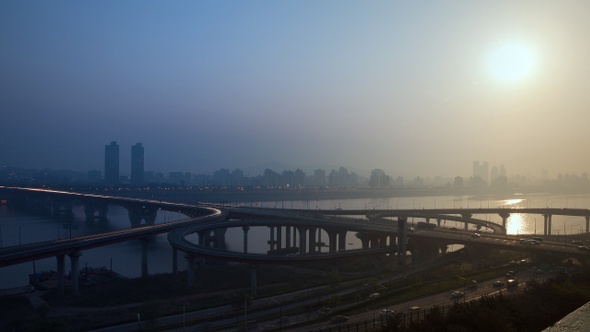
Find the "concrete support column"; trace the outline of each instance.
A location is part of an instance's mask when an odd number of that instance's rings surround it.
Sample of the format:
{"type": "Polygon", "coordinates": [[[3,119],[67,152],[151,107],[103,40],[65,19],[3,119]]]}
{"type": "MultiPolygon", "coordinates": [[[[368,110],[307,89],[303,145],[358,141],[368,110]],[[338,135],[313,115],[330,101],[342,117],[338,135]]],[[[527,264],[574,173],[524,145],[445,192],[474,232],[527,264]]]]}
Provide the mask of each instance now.
{"type": "Polygon", "coordinates": [[[283,227],[279,226],[277,228],[277,241],[276,250],[278,250],[282,249],[282,228],[283,227]]]}
{"type": "Polygon", "coordinates": [[[177,276],[178,274],[178,252],[177,248],[173,247],[172,248],[172,270],[174,275],[177,276]]]}
{"type": "Polygon", "coordinates": [[[346,248],[346,237],[347,231],[341,231],[339,232],[338,233],[338,250],[345,250],[346,248]]]}
{"type": "Polygon", "coordinates": [[[317,239],[316,246],[318,252],[322,251],[321,250],[322,242],[322,229],[318,229],[317,235],[317,239]]]}
{"type": "Polygon", "coordinates": [[[79,258],[82,254],[81,252],[77,251],[76,251],[69,254],[70,259],[71,263],[71,273],[70,277],[71,285],[71,291],[72,295],[79,295],[79,258]]]}
{"type": "Polygon", "coordinates": [[[56,256],[57,260],[57,293],[59,297],[63,297],[65,293],[65,255],[61,254],[56,256]]]}
{"type": "Polygon", "coordinates": [[[250,264],[251,283],[251,293],[253,297],[256,297],[257,295],[257,277],[258,265],[252,264],[251,266],[250,264]]]}
{"type": "Polygon", "coordinates": [[[544,219],[543,229],[543,233],[544,235],[548,235],[548,215],[543,215],[544,219]]]}
{"type": "Polygon", "coordinates": [[[398,231],[397,248],[398,266],[406,266],[407,237],[407,219],[404,217],[398,217],[398,231]]]}
{"type": "Polygon", "coordinates": [[[141,246],[141,264],[142,278],[146,278],[148,275],[148,250],[149,238],[142,238],[140,239],[139,239],[141,246]]]}
{"type": "Polygon", "coordinates": [[[363,236],[361,239],[362,247],[362,249],[369,249],[370,244],[370,240],[367,236],[363,236]]]}
{"type": "Polygon", "coordinates": [[[290,226],[286,226],[286,228],[285,233],[286,231],[285,238],[285,248],[291,248],[291,228],[290,226]]]}
{"type": "Polygon", "coordinates": [[[192,288],[193,287],[195,286],[195,261],[193,256],[189,254],[186,254],[185,257],[187,261],[187,279],[188,287],[192,288]]]}
{"type": "Polygon", "coordinates": [[[301,227],[297,227],[297,230],[299,234],[299,254],[304,254],[306,253],[307,243],[306,244],[307,239],[306,234],[307,228],[301,227]]]}
{"type": "Polygon", "coordinates": [[[316,247],[317,245],[315,240],[316,236],[316,233],[318,229],[314,227],[310,228],[309,229],[309,234],[308,232],[309,242],[308,251],[309,253],[313,253],[316,252],[316,247]]]}
{"type": "Polygon", "coordinates": [[[326,231],[328,232],[329,242],[329,252],[332,253],[336,252],[337,246],[337,233],[333,231],[326,231]]]}
{"type": "Polygon", "coordinates": [[[243,251],[244,253],[248,253],[248,234],[249,228],[248,226],[244,226],[243,228],[242,226],[243,232],[243,251]]]}
{"type": "Polygon", "coordinates": [[[271,226],[269,226],[270,234],[270,239],[268,243],[270,245],[270,249],[268,250],[272,251],[276,249],[275,231],[276,231],[275,227],[271,226]]]}
{"type": "Polygon", "coordinates": [[[441,225],[441,219],[437,219],[437,227],[439,227],[440,229],[441,225]]]}
{"type": "MultiPolygon", "coordinates": [[[[472,215],[471,213],[465,213],[461,214],[464,219],[471,219],[472,215]]],[[[468,222],[466,221],[464,221],[464,229],[467,230],[468,230],[468,222]]]]}
{"type": "Polygon", "coordinates": [[[586,221],[586,226],[585,231],[586,233],[590,232],[590,216],[587,216],[585,217],[586,221]]]}
{"type": "Polygon", "coordinates": [[[499,215],[502,219],[502,225],[504,229],[506,229],[507,219],[508,219],[510,215],[511,214],[506,212],[503,212],[499,213],[499,215]]]}

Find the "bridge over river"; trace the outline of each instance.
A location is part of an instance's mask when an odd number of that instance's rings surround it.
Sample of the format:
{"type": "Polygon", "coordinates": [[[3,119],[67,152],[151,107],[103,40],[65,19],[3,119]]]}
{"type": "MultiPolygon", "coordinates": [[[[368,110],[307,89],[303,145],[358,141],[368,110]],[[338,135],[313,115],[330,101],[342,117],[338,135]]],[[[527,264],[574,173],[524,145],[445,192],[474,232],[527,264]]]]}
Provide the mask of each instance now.
{"type": "MultiPolygon", "coordinates": [[[[73,275],[77,275],[80,251],[132,239],[145,239],[160,233],[168,233],[168,238],[173,250],[173,272],[177,272],[177,251],[184,252],[189,272],[189,284],[194,283],[195,259],[205,257],[251,263],[253,294],[256,288],[256,268],[258,264],[300,264],[311,261],[330,261],[360,256],[382,257],[386,255],[396,255],[397,264],[405,265],[407,251],[411,252],[413,257],[431,257],[443,253],[448,244],[462,244],[468,246],[505,249],[561,255],[567,257],[588,255],[587,251],[565,241],[546,241],[538,245],[525,245],[516,237],[505,233],[506,220],[513,214],[537,214],[545,217],[547,229],[543,233],[550,235],[551,215],[564,215],[585,218],[587,234],[590,209],[510,209],[504,208],[486,209],[378,210],[294,210],[238,207],[201,203],[193,205],[101,195],[96,195],[32,188],[0,187],[0,199],[30,207],[50,210],[55,215],[67,214],[67,208],[77,201],[85,205],[87,218],[96,218],[96,213],[110,204],[119,204],[128,208],[131,227],[127,230],[5,248],[0,249],[0,267],[47,257],[55,256],[57,260],[58,290],[63,295],[64,256],[69,255],[71,262],[73,275]],[[248,252],[248,234],[251,227],[263,227],[269,230],[268,250],[264,254],[248,252]],[[243,251],[228,251],[224,244],[225,231],[232,228],[239,228],[243,233],[243,251]],[[162,224],[153,224],[151,216],[159,209],[175,211],[188,215],[188,219],[162,224]],[[354,232],[362,243],[362,248],[347,248],[346,234],[354,232]],[[478,214],[499,214],[503,220],[501,225],[473,217],[478,214]],[[441,221],[450,220],[465,223],[459,230],[440,227],[441,221]],[[418,225],[430,225],[413,229],[407,223],[408,218],[423,220],[418,225]],[[473,236],[470,225],[478,229],[488,229],[480,236],[473,236]]],[[[77,281],[72,279],[72,294],[78,294],[77,281]]],[[[142,262],[147,262],[147,251],[142,249],[142,262]]],[[[142,275],[147,275],[147,263],[142,264],[142,275]]]]}

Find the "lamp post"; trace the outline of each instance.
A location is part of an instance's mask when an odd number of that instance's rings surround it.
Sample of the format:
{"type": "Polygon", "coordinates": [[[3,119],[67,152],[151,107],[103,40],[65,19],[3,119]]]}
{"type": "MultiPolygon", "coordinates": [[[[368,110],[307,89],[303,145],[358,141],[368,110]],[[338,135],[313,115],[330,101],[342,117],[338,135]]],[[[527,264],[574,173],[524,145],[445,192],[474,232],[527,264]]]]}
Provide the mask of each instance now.
{"type": "Polygon", "coordinates": [[[466,298],[467,284],[466,279],[464,277],[457,275],[456,276],[456,277],[464,281],[464,293],[463,291],[464,297],[463,295],[464,299],[464,303],[466,303],[466,298]]]}
{"type": "Polygon", "coordinates": [[[271,298],[271,300],[280,306],[280,310],[279,325],[279,331],[282,331],[282,320],[283,322],[282,316],[283,318],[282,311],[282,303],[276,300],[271,298]]]}

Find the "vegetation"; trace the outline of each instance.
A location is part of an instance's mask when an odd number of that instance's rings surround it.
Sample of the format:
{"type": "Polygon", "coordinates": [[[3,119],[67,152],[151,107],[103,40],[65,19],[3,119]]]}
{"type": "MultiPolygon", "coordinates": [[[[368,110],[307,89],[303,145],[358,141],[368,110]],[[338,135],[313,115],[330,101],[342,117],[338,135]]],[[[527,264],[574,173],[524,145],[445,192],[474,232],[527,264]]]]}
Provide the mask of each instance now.
{"type": "Polygon", "coordinates": [[[400,313],[389,318],[379,331],[417,331],[432,332],[488,331],[492,332],[535,331],[540,331],[550,326],[566,315],[575,310],[590,300],[590,270],[586,269],[584,272],[571,276],[561,275],[542,284],[533,281],[527,284],[527,288],[523,293],[515,295],[502,295],[491,297],[484,297],[479,300],[466,303],[457,303],[448,309],[435,307],[427,311],[422,319],[409,320],[400,313]]]}

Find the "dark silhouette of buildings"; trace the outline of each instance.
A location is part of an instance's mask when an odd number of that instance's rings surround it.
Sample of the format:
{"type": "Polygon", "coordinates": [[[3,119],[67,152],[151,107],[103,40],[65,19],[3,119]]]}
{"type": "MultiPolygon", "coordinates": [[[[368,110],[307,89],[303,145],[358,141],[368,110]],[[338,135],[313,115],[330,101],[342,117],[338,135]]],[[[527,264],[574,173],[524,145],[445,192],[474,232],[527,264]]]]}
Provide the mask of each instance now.
{"type": "Polygon", "coordinates": [[[119,184],[119,147],[115,140],[110,143],[110,144],[105,146],[105,173],[104,171],[105,179],[105,184],[110,185],[119,184]]]}
{"type": "Polygon", "coordinates": [[[131,147],[131,174],[130,181],[131,185],[142,185],[144,182],[144,148],[140,142],[131,147]]]}

